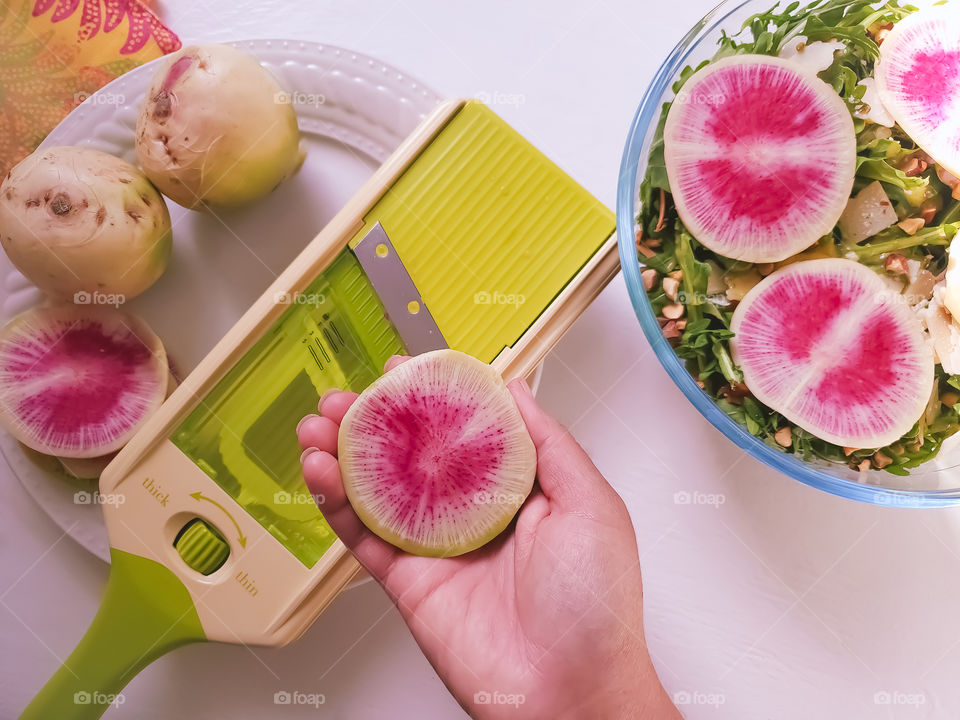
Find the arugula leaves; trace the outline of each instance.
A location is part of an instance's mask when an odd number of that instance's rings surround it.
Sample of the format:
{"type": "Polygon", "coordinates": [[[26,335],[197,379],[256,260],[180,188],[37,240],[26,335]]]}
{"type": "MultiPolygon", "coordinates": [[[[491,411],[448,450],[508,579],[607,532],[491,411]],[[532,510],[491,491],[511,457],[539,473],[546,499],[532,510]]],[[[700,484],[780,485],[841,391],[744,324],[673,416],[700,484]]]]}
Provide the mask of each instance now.
{"type": "MultiPolygon", "coordinates": [[[[743,376],[729,352],[731,312],[726,301],[707,294],[712,271],[744,273],[751,265],[721,257],[702,247],[683,225],[673,207],[664,156],[664,130],[671,103],[663,104],[641,186],[638,225],[644,238],[658,240],[656,255],[639,260],[665,275],[679,269],[683,272],[678,300],[686,307],[686,324],[674,347],[679,357],[723,411],[769,445],[783,449],[773,436],[785,427],[790,427],[790,447],[785,449],[806,459],[817,458],[858,468],[865,461],[890,460],[884,470],[901,475],[936,456],[944,440],[960,430],[960,402],[951,407],[940,406],[931,422],[923,418],[904,438],[886,448],[849,451],[822,440],[796,426],[743,391],[743,376]]],[[[852,114],[865,112],[863,79],[871,77],[880,52],[873,33],[917,10],[894,0],[816,0],[802,7],[797,0],[750,17],[736,34],[722,33],[714,60],[744,53],[778,55],[789,43],[841,41],[843,49],[835,53],[833,64],[818,75],[844,99],[852,114]]],[[[902,218],[915,215],[921,206],[933,208],[938,219],[911,236],[896,225],[855,246],[844,244],[837,233],[822,240],[840,255],[855,254],[861,262],[878,266],[891,251],[928,259],[933,255],[932,264],[943,262],[943,248],[960,232],[960,203],[950,198],[951,190],[938,179],[933,166],[909,175],[903,170],[917,154],[916,144],[897,127],[891,131],[853,117],[858,139],[855,190],[879,180],[902,218]]],[[[948,376],[937,365],[937,382],[941,391],[960,391],[960,377],[948,376]]],[[[648,294],[655,313],[671,302],[658,285],[648,294]]],[[[676,92],[706,63],[685,68],[672,88],[676,92]]]]}

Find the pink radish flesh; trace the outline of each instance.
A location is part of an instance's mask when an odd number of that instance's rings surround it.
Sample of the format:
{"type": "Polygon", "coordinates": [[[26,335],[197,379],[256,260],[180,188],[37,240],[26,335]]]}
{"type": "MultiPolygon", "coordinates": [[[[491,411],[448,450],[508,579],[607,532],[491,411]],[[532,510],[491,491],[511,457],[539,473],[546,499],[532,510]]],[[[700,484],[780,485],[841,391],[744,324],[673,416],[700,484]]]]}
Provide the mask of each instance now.
{"type": "Polygon", "coordinates": [[[881,45],[881,58],[876,70],[878,90],[884,106],[913,140],[940,164],[953,174],[960,173],[960,92],[960,10],[946,6],[929,8],[914,14],[897,23],[881,45]]]}
{"type": "Polygon", "coordinates": [[[844,102],[825,82],[784,60],[760,55],[742,55],[714,62],[694,75],[677,94],[665,127],[665,161],[672,193],[681,221],[702,244],[722,256],[753,262],[775,262],[794,255],[832,231],[845,207],[853,186],[856,157],[856,140],[852,118],[844,102]]]}
{"type": "Polygon", "coordinates": [[[341,425],[339,448],[340,467],[347,496],[361,520],[378,535],[409,552],[434,556],[460,555],[483,545],[505,529],[531,490],[536,468],[536,452],[513,399],[500,376],[488,365],[457,351],[447,350],[421,355],[402,364],[369,387],[351,407],[341,425]]]}
{"type": "Polygon", "coordinates": [[[735,334],[731,345],[748,387],[760,401],[816,436],[844,447],[867,448],[884,447],[905,435],[922,414],[934,387],[934,361],[916,316],[871,270],[851,260],[827,259],[796,263],[770,276],[750,291],[735,311],[731,327],[735,334]]]}
{"type": "Polygon", "coordinates": [[[498,490],[496,478],[505,446],[502,429],[490,427],[470,428],[471,423],[478,409],[476,403],[468,399],[452,400],[442,395],[422,394],[411,391],[394,397],[380,396],[373,399],[366,411],[380,418],[381,440],[359,451],[361,455],[367,455],[374,471],[395,475],[397,482],[384,489],[382,500],[393,521],[404,523],[417,516],[423,505],[436,509],[438,516],[446,513],[448,504],[456,507],[458,513],[468,509],[475,493],[498,490]]]}
{"type": "Polygon", "coordinates": [[[0,334],[0,420],[21,442],[38,451],[65,457],[84,458],[102,456],[119,449],[162,402],[167,384],[166,356],[158,339],[140,320],[119,311],[65,306],[53,308],[36,308],[14,318],[0,334]]]}

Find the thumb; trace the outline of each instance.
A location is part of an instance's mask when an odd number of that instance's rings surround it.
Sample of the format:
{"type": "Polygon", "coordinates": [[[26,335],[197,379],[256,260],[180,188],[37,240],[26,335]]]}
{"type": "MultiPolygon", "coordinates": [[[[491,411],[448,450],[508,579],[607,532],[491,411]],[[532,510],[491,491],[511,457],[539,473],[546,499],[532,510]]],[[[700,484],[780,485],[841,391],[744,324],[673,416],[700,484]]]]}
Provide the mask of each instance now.
{"type": "Polygon", "coordinates": [[[563,511],[593,512],[605,515],[612,512],[621,513],[624,507],[622,501],[569,431],[539,406],[525,381],[521,378],[510,382],[508,386],[517,404],[537,451],[537,479],[544,494],[554,506],[563,511]]]}

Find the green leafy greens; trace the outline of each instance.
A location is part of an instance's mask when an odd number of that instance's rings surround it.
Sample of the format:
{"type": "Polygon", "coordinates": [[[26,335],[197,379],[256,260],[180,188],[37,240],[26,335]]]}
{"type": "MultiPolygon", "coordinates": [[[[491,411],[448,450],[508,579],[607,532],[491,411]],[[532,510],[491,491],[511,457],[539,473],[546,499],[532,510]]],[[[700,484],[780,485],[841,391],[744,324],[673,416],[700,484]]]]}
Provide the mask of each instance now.
{"type": "MultiPolygon", "coordinates": [[[[704,248],[682,224],[673,206],[664,157],[664,130],[671,103],[665,103],[655,132],[639,194],[638,237],[648,248],[639,261],[665,275],[681,270],[680,289],[676,301],[684,304],[685,315],[682,330],[673,342],[677,355],[685,360],[689,371],[723,411],[766,443],[808,459],[818,458],[855,467],[872,466],[902,475],[936,455],[945,439],[960,430],[960,378],[945,374],[938,364],[936,387],[924,417],[901,440],[885,448],[856,450],[835,446],[798,427],[756,400],[742,383],[743,379],[730,354],[732,303],[723,292],[717,293],[713,277],[746,277],[759,271],[756,266],[722,257],[704,248]],[[783,428],[790,428],[788,447],[783,448],[783,428]]],[[[946,266],[946,247],[960,231],[960,203],[951,198],[951,189],[938,178],[934,164],[909,165],[918,154],[917,145],[897,127],[891,130],[856,117],[870,109],[864,104],[864,79],[871,77],[880,51],[875,35],[917,9],[891,0],[817,0],[805,6],[795,1],[752,16],[735,35],[722,34],[714,60],[744,53],[778,55],[789,44],[839,40],[844,48],[835,53],[833,63],[818,75],[842,97],[853,115],[858,144],[855,191],[879,181],[901,219],[923,215],[926,225],[911,234],[897,224],[858,244],[845,242],[837,229],[809,251],[815,256],[853,257],[883,273],[885,258],[894,252],[919,262],[934,275],[946,266]]],[[[657,283],[648,294],[656,314],[673,301],[657,283]]],[[[675,94],[706,63],[684,68],[673,87],[675,94]]]]}

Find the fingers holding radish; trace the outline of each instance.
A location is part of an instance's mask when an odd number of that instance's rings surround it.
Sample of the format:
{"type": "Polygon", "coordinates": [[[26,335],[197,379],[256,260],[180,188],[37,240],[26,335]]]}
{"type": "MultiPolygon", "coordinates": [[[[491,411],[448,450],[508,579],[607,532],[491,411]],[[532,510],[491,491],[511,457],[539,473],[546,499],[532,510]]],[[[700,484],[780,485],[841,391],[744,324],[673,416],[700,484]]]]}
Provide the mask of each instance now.
{"type": "Polygon", "coordinates": [[[372,533],[357,516],[347,499],[336,458],[328,452],[314,450],[302,456],[303,471],[306,484],[330,526],[345,545],[374,577],[383,582],[389,565],[399,553],[395,548],[372,533]]]}
{"type": "Polygon", "coordinates": [[[305,451],[312,448],[320,450],[336,456],[337,452],[337,441],[339,429],[338,423],[328,417],[312,415],[304,418],[297,430],[298,438],[300,445],[305,451]]]}

